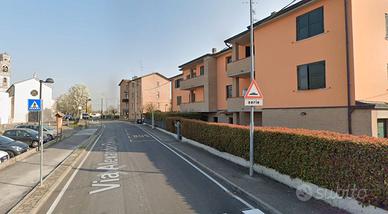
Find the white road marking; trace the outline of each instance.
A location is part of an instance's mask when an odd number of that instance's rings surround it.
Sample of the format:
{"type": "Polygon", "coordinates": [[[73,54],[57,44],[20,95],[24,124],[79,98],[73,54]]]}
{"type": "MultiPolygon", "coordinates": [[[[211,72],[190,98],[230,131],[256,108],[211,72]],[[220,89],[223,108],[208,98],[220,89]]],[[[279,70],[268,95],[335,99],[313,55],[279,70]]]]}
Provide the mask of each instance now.
{"type": "Polygon", "coordinates": [[[159,143],[166,148],[183,160],[206,177],[214,183],[224,191],[229,194],[236,199],[242,203],[246,206],[251,209],[255,209],[254,206],[253,206],[238,196],[234,194],[229,190],[221,184],[216,180],[199,168],[191,162],[171,148],[164,143],[156,136],[150,133],[150,132],[139,126],[136,126],[148,134],[153,138],[159,143]]]}
{"type": "Polygon", "coordinates": [[[243,211],[243,214],[264,214],[261,210],[257,209],[253,209],[249,210],[243,211]]]}
{"type": "Polygon", "coordinates": [[[72,181],[78,172],[81,167],[84,163],[88,157],[90,153],[93,149],[101,137],[105,128],[105,125],[103,125],[103,129],[98,137],[94,142],[90,149],[84,158],[80,163],[76,169],[73,173],[70,178],[62,189],[61,191],[47,212],[47,214],[52,214],[55,209],[66,191],[70,185],[72,181]]]}

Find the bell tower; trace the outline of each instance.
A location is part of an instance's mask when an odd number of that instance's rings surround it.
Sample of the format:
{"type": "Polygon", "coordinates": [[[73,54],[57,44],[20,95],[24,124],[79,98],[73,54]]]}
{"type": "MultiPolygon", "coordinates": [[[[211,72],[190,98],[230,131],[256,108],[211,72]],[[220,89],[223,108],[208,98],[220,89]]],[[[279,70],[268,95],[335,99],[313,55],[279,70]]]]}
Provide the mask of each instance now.
{"type": "Polygon", "coordinates": [[[0,92],[5,92],[10,86],[11,68],[11,58],[7,53],[4,53],[0,54],[0,92]]]}

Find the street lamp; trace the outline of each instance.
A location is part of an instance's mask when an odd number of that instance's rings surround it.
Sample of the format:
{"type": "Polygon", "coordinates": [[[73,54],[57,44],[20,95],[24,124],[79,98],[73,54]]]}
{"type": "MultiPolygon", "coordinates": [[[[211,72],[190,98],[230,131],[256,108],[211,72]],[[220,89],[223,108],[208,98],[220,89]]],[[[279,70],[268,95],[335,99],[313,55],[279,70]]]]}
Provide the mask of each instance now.
{"type": "Polygon", "coordinates": [[[93,99],[89,98],[86,100],[86,113],[88,113],[88,102],[92,100],[93,99]]]}
{"type": "Polygon", "coordinates": [[[42,91],[42,87],[43,83],[52,84],[54,83],[54,80],[52,78],[48,78],[45,80],[39,80],[40,85],[39,92],[39,98],[41,101],[41,107],[39,117],[39,133],[40,151],[40,185],[44,184],[43,183],[43,110],[42,91]]]}

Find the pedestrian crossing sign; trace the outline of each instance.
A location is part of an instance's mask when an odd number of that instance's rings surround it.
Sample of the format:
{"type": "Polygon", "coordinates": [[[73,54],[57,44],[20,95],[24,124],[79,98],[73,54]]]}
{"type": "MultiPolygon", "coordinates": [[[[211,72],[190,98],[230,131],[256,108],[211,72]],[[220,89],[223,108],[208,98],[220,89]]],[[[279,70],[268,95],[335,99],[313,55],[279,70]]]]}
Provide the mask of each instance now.
{"type": "Polygon", "coordinates": [[[42,108],[41,104],[42,104],[41,100],[37,99],[28,99],[28,111],[31,112],[41,111],[41,106],[42,108]]]}

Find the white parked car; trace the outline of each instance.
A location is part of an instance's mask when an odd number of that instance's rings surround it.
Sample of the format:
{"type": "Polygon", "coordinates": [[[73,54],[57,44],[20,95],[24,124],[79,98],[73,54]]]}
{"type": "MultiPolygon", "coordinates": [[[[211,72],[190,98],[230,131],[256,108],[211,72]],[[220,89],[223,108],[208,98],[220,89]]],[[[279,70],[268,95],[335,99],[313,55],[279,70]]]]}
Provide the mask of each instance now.
{"type": "Polygon", "coordinates": [[[9,158],[9,157],[8,153],[4,151],[0,151],[0,163],[2,163],[8,160],[9,158]]]}

